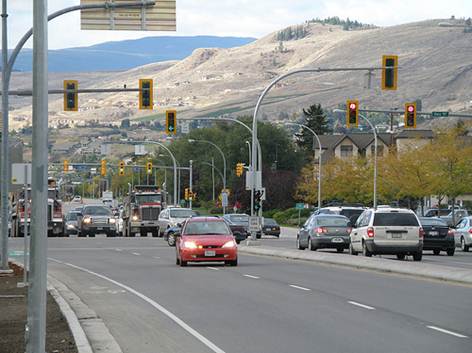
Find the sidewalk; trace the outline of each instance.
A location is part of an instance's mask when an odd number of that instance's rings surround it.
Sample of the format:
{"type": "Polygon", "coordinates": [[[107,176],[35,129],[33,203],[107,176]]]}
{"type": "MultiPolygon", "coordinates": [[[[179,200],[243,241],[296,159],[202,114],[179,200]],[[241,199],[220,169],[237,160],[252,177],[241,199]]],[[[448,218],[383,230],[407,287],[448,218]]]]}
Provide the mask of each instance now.
{"type": "MultiPolygon", "coordinates": [[[[10,277],[0,277],[0,353],[25,353],[25,329],[27,313],[27,288],[17,288],[17,283],[22,281],[22,269],[13,265],[14,275],[10,277]]],[[[73,337],[69,329],[67,322],[62,315],[58,306],[52,296],[48,292],[47,306],[46,351],[58,353],[77,353],[73,337]]]]}

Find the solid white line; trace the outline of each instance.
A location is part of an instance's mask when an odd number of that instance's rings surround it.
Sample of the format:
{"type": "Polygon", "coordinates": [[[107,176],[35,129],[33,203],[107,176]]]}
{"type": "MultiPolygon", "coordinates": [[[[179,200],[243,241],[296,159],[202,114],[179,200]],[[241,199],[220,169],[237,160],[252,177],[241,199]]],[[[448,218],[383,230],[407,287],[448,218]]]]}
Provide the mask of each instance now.
{"type": "Polygon", "coordinates": [[[311,291],[311,289],[306,288],[295,285],[289,285],[290,287],[306,291],[311,291]]]}
{"type": "Polygon", "coordinates": [[[219,271],[219,269],[214,267],[207,267],[207,268],[212,270],[219,271]]]}
{"type": "Polygon", "coordinates": [[[370,306],[369,306],[359,303],[352,301],[348,301],[348,303],[349,303],[356,306],[370,310],[375,310],[375,308],[370,306]]]}
{"type": "Polygon", "coordinates": [[[429,328],[433,330],[434,330],[451,335],[456,337],[463,338],[467,338],[469,337],[461,334],[460,334],[447,330],[438,327],[432,326],[426,326],[429,328]]]}
{"type": "Polygon", "coordinates": [[[245,274],[242,276],[249,278],[256,279],[260,279],[260,277],[246,274],[245,274]]]}
{"type": "Polygon", "coordinates": [[[142,254],[133,252],[132,254],[136,256],[140,256],[142,254]]]}
{"type": "Polygon", "coordinates": [[[202,335],[179,318],[171,312],[153,300],[141,293],[128,286],[103,275],[96,273],[85,268],[80,267],[72,264],[59,261],[60,260],[50,259],[51,260],[65,265],[90,274],[100,278],[116,285],[122,288],[135,295],[143,300],[168,317],[190,334],[214,352],[217,353],[225,353],[225,352],[208,339],[202,335]]]}

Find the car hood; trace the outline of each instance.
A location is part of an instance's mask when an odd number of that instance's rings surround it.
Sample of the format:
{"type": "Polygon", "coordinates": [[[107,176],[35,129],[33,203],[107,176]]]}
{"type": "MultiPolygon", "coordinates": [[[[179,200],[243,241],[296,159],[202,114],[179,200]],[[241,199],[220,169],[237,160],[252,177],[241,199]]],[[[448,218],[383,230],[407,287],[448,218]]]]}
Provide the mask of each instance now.
{"type": "Polygon", "coordinates": [[[228,242],[229,241],[234,240],[234,239],[233,235],[219,235],[215,236],[211,235],[205,236],[193,236],[189,235],[187,236],[182,236],[182,240],[185,241],[192,241],[196,243],[198,245],[212,245],[221,246],[228,242]]]}

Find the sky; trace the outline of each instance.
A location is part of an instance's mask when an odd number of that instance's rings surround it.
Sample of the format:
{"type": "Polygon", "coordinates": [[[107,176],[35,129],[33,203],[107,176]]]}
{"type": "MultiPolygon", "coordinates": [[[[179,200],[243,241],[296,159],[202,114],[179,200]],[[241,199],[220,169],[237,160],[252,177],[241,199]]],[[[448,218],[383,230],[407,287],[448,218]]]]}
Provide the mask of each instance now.
{"type": "MultiPolygon", "coordinates": [[[[139,38],[147,36],[168,35],[202,35],[260,37],[288,26],[298,24],[315,17],[324,18],[331,15],[380,26],[388,26],[434,18],[448,18],[452,15],[458,17],[472,17],[472,0],[297,0],[177,0],[177,32],[137,32],[115,31],[81,31],[80,26],[80,12],[65,15],[52,21],[49,27],[49,49],[56,49],[91,45],[107,41],[139,38]]],[[[21,37],[32,25],[32,8],[33,0],[8,0],[9,48],[13,47],[21,37]]],[[[70,6],[79,4],[80,0],[48,0],[49,13],[70,6]]],[[[25,47],[32,47],[31,39],[25,47]]]]}

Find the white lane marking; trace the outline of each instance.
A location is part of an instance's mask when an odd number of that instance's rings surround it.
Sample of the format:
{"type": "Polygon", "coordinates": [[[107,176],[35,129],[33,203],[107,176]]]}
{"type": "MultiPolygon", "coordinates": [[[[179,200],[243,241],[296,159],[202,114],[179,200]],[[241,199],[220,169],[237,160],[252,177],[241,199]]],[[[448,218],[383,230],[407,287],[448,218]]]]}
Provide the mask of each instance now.
{"type": "Polygon", "coordinates": [[[160,259],[160,257],[156,256],[152,258],[156,259],[160,259]]]}
{"type": "Polygon", "coordinates": [[[78,266],[51,258],[48,258],[53,261],[90,274],[114,284],[124,289],[140,298],[168,317],[172,320],[178,325],[202,343],[214,352],[217,353],[226,353],[224,351],[183,321],[174,314],[153,300],[143,294],[128,286],[112,279],[108,277],[78,266]]]}
{"type": "Polygon", "coordinates": [[[356,306],[366,309],[371,310],[375,310],[375,308],[370,306],[369,306],[359,303],[352,301],[348,301],[348,303],[349,303],[356,306]]]}
{"type": "Polygon", "coordinates": [[[302,287],[295,285],[288,285],[293,288],[302,290],[306,291],[310,291],[312,290],[304,287],[302,287]]]}
{"type": "Polygon", "coordinates": [[[219,271],[219,269],[214,267],[207,267],[207,269],[216,270],[214,271],[219,271]]]}
{"type": "Polygon", "coordinates": [[[260,279],[260,277],[246,274],[245,274],[242,276],[249,278],[256,279],[260,279]]]}
{"type": "Polygon", "coordinates": [[[115,249],[115,251],[120,252],[124,251],[121,249],[117,249],[119,248],[115,249]]]}
{"type": "Polygon", "coordinates": [[[132,254],[136,256],[140,256],[142,254],[133,252],[132,254]]]}
{"type": "Polygon", "coordinates": [[[426,326],[429,328],[433,330],[434,330],[447,334],[457,337],[462,338],[467,338],[469,337],[461,334],[460,334],[444,329],[434,326],[426,326]]]}

